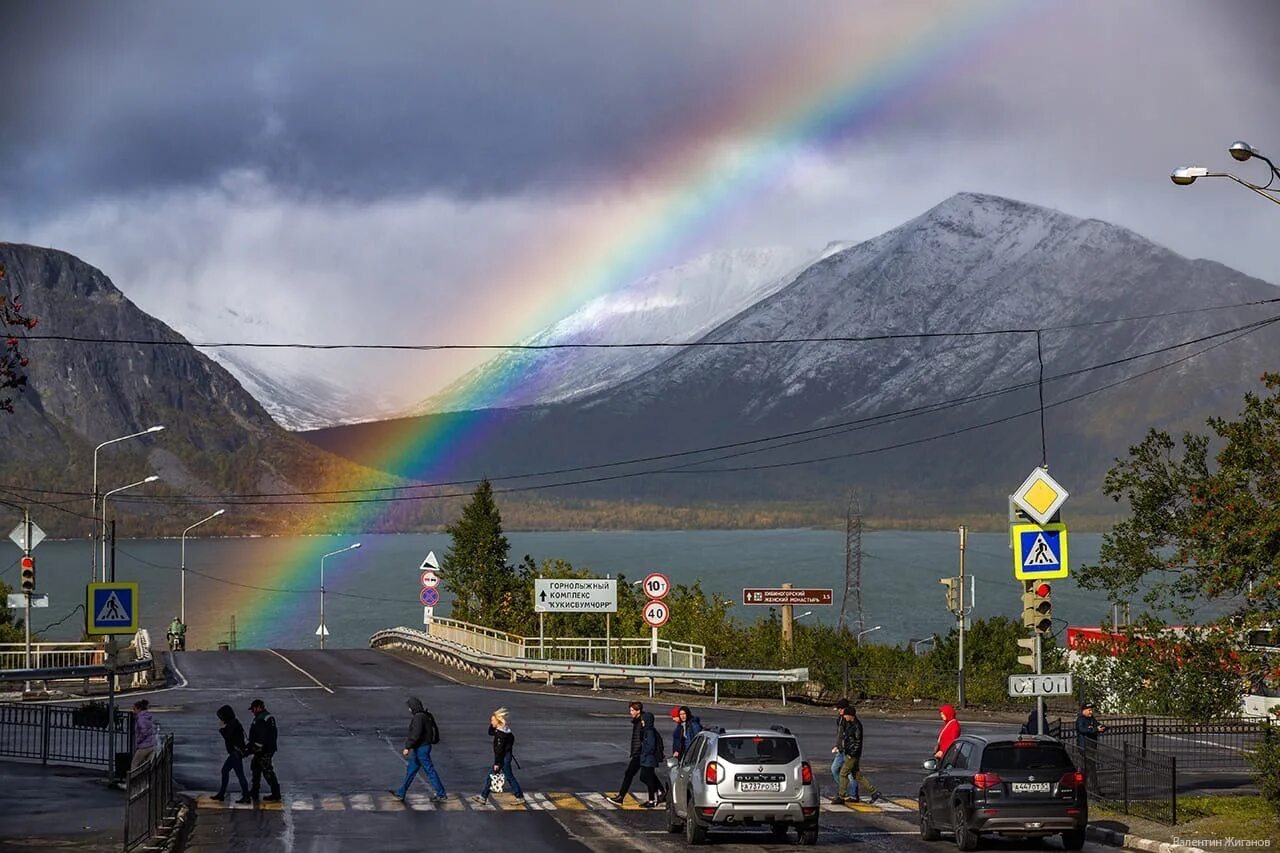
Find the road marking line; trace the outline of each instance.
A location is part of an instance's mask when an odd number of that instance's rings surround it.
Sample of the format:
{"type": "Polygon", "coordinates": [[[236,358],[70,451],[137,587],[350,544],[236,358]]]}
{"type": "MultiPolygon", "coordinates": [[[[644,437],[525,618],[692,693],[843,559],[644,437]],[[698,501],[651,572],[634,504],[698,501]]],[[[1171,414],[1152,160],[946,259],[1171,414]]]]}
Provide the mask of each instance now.
{"type": "Polygon", "coordinates": [[[405,810],[406,806],[401,800],[390,793],[377,794],[377,810],[382,811],[401,811],[405,810]]]}
{"type": "Polygon", "coordinates": [[[545,795],[548,801],[548,810],[559,810],[582,811],[586,809],[586,804],[570,793],[552,792],[545,795]]]}
{"type": "Polygon", "coordinates": [[[289,805],[290,810],[314,810],[314,805],[313,798],[309,795],[304,796],[300,795],[294,795],[290,798],[289,805]]]}
{"type": "Polygon", "coordinates": [[[448,795],[446,799],[436,804],[438,809],[444,811],[462,811],[466,809],[462,799],[456,795],[448,795]]]}
{"type": "Polygon", "coordinates": [[[918,801],[906,798],[891,798],[890,801],[904,807],[905,808],[910,811],[918,811],[919,805],[918,801]]]}
{"type": "Polygon", "coordinates": [[[588,808],[595,810],[617,810],[619,807],[603,795],[597,792],[579,792],[576,796],[584,802],[588,808]]]}
{"type": "Polygon", "coordinates": [[[367,811],[371,811],[375,809],[372,794],[352,794],[347,798],[353,810],[367,811]]]}
{"type": "Polygon", "coordinates": [[[333,690],[321,682],[308,672],[299,666],[284,655],[273,649],[266,649],[270,652],[283,660],[296,670],[306,676],[317,685],[329,693],[334,694],[333,690]]]}
{"type": "Polygon", "coordinates": [[[346,805],[341,795],[331,795],[329,796],[322,796],[320,804],[320,809],[328,811],[340,811],[346,809],[346,805]]]}
{"type": "Polygon", "coordinates": [[[482,803],[468,797],[465,802],[465,806],[476,811],[497,811],[492,799],[490,799],[482,803]]]}
{"type": "Polygon", "coordinates": [[[406,799],[407,805],[412,809],[418,811],[435,811],[435,806],[426,794],[412,792],[407,794],[406,799]]]}
{"type": "Polygon", "coordinates": [[[517,800],[513,794],[505,792],[499,792],[491,795],[491,803],[500,810],[526,810],[526,803],[517,800]]]}
{"type": "Polygon", "coordinates": [[[256,804],[251,804],[251,807],[255,807],[260,810],[267,811],[283,811],[283,805],[282,801],[262,801],[256,804]]]}

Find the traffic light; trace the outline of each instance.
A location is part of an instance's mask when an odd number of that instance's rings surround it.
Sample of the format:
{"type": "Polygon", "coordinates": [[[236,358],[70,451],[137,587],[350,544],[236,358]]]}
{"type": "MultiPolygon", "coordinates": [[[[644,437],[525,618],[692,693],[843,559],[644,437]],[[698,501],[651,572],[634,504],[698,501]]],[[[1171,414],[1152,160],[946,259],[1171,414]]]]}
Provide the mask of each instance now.
{"type": "Polygon", "coordinates": [[[34,592],[35,586],[35,572],[34,559],[29,555],[24,555],[21,559],[21,588],[24,593],[30,593],[34,592]]]}
{"type": "Polygon", "coordinates": [[[939,582],[947,587],[946,594],[946,604],[949,611],[958,614],[961,609],[961,605],[960,598],[962,586],[962,580],[958,577],[941,578],[939,582]]]}
{"type": "Polygon", "coordinates": [[[1023,606],[1023,622],[1025,626],[1043,634],[1050,634],[1052,630],[1052,616],[1051,589],[1049,583],[1032,581],[1024,581],[1023,606]]]}
{"type": "Polygon", "coordinates": [[[1037,640],[1032,636],[1027,638],[1018,638],[1017,643],[1020,648],[1025,648],[1028,653],[1018,655],[1017,660],[1019,664],[1028,666],[1031,670],[1035,671],[1036,667],[1035,662],[1035,648],[1037,640]]]}

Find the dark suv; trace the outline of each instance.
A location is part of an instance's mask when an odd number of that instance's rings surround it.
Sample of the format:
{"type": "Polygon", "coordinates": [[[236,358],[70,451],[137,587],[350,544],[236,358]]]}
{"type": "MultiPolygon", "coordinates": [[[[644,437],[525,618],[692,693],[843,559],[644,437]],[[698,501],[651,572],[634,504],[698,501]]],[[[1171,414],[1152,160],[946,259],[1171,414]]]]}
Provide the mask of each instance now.
{"type": "Polygon", "coordinates": [[[923,764],[928,773],[919,790],[920,837],[928,842],[940,838],[940,829],[953,832],[959,850],[976,850],[981,832],[1019,838],[1041,837],[1061,833],[1066,850],[1080,850],[1084,844],[1088,813],[1085,779],[1058,740],[1043,736],[963,736],[957,739],[939,761],[931,759],[923,764]]]}

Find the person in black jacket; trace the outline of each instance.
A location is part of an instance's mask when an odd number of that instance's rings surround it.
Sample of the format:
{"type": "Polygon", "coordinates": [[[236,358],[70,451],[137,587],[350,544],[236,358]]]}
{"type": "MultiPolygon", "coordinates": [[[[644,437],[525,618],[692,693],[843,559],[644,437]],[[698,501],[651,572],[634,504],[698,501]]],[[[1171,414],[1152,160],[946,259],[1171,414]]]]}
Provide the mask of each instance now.
{"type": "Polygon", "coordinates": [[[279,801],[281,797],[279,783],[273,767],[273,757],[277,750],[278,733],[275,719],[267,710],[262,699],[254,699],[248,708],[254,715],[248,735],[248,751],[252,755],[251,764],[252,783],[249,797],[255,800],[259,799],[261,777],[265,777],[270,789],[270,794],[262,799],[266,801],[279,801]]]}
{"type": "Polygon", "coordinates": [[[432,761],[431,754],[432,745],[439,741],[439,731],[434,719],[417,697],[410,697],[406,703],[412,715],[402,754],[407,760],[406,774],[399,789],[389,789],[392,794],[403,801],[410,786],[420,769],[435,791],[433,801],[440,801],[446,799],[446,791],[432,761]]]}
{"type": "Polygon", "coordinates": [[[642,725],[643,703],[638,701],[634,701],[629,704],[629,712],[632,726],[629,750],[629,761],[617,794],[606,799],[618,805],[622,805],[630,789],[631,784],[641,767],[641,754],[644,732],[642,725]]]}
{"type": "MultiPolygon", "coordinates": [[[[508,725],[509,711],[505,708],[498,708],[491,716],[488,729],[489,735],[493,737],[493,748],[494,762],[492,766],[492,774],[502,774],[505,778],[506,786],[517,800],[523,801],[525,797],[512,769],[513,753],[515,738],[508,725]]],[[[474,799],[482,805],[487,802],[491,792],[492,775],[486,775],[481,794],[474,799]]]]}
{"type": "Polygon", "coordinates": [[[641,805],[646,808],[654,808],[666,796],[665,791],[656,774],[656,769],[665,759],[661,736],[656,728],[654,716],[651,712],[642,712],[640,716],[641,742],[639,761],[639,775],[647,790],[648,799],[641,805]]]}
{"type": "Polygon", "coordinates": [[[854,802],[860,802],[858,787],[860,783],[867,790],[870,802],[874,803],[882,799],[879,792],[860,770],[860,762],[863,745],[863,725],[857,717],[855,707],[851,703],[843,709],[841,717],[839,752],[844,757],[839,774],[837,794],[832,800],[832,804],[842,804],[848,800],[854,802]],[[852,779],[852,797],[846,796],[852,779]]]}
{"type": "Polygon", "coordinates": [[[234,770],[240,786],[241,796],[236,802],[243,804],[251,802],[249,795],[250,789],[243,770],[243,758],[246,753],[245,731],[230,705],[223,705],[215,712],[220,722],[219,727],[227,754],[221,769],[221,783],[219,791],[210,798],[220,801],[226,798],[230,772],[234,770]]]}

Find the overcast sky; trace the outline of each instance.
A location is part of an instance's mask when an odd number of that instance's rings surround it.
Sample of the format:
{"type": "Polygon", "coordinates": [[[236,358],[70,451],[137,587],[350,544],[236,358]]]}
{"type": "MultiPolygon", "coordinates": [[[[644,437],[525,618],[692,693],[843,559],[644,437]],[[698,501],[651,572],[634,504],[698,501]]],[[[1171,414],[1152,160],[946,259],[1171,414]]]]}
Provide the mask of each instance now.
{"type": "MultiPolygon", "coordinates": [[[[420,343],[514,340],[555,319],[544,310],[569,310],[582,284],[547,260],[590,238],[624,254],[634,225],[721,169],[724,196],[642,261],[656,267],[716,249],[864,239],[903,222],[959,190],[991,192],[1121,224],[1189,256],[1208,257],[1280,284],[1280,209],[1223,180],[1175,189],[1167,175],[1177,164],[1198,163],[1262,178],[1261,166],[1230,161],[1225,146],[1238,137],[1280,154],[1280,4],[1264,0],[1114,0],[976,3],[732,0],[369,2],[0,2],[0,237],[62,248],[103,269],[133,301],[193,338],[420,343]],[[798,122],[843,81],[880,84],[878,105],[815,123],[798,122]],[[542,305],[496,321],[494,306],[542,305]],[[760,142],[770,143],[768,160],[750,161],[760,142]],[[536,286],[519,280],[524,268],[539,270],[536,286]]],[[[337,359],[326,366],[338,380],[368,389],[370,373],[397,399],[425,398],[469,364],[464,358],[337,359]]]]}

